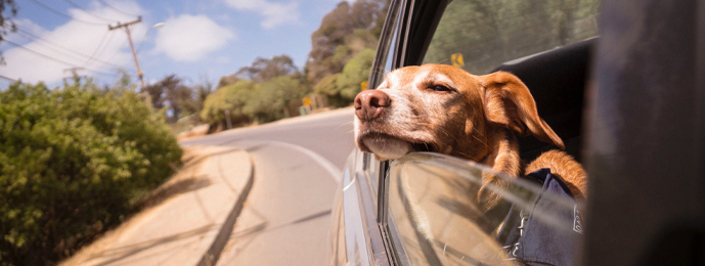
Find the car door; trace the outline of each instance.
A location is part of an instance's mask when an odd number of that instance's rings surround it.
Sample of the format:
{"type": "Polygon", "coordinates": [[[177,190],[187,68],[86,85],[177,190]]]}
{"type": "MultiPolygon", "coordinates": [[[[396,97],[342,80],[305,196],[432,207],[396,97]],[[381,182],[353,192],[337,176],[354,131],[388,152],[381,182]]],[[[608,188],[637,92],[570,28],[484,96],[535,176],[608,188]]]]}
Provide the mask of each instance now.
{"type": "MultiPolygon", "coordinates": [[[[409,200],[423,201],[410,195],[422,195],[416,188],[441,197],[447,189],[446,183],[470,188],[478,180],[477,171],[489,171],[469,162],[459,163],[457,159],[433,155],[411,156],[412,160],[402,160],[395,162],[379,162],[370,154],[357,151],[351,155],[341,187],[341,196],[336,213],[337,221],[334,227],[334,264],[357,263],[364,265],[408,265],[486,261],[507,262],[506,249],[490,236],[492,232],[472,229],[483,223],[476,214],[469,219],[460,212],[442,204],[450,202],[468,203],[472,193],[445,193],[454,197],[445,201],[430,201],[410,213],[409,200]],[[435,222],[428,225],[433,228],[426,232],[427,238],[420,237],[413,215],[431,217],[448,216],[454,226],[448,224],[438,227],[435,222]],[[435,235],[433,230],[442,230],[444,236],[481,240],[477,242],[454,244],[435,235]],[[468,256],[467,246],[476,246],[482,256],[468,256]],[[411,182],[410,175],[425,182],[411,182]],[[429,184],[421,187],[414,187],[419,184],[429,184]]],[[[526,65],[544,57],[536,57],[558,47],[570,46],[597,36],[596,14],[598,5],[596,1],[584,1],[577,5],[551,7],[552,1],[542,1],[535,7],[517,5],[494,10],[504,2],[466,1],[426,1],[400,0],[392,1],[368,83],[371,90],[380,83],[385,73],[400,67],[425,63],[442,63],[456,65],[477,74],[484,74],[499,69],[526,65]],[[528,10],[539,10],[510,24],[502,25],[501,18],[519,14],[528,10]],[[541,22],[533,29],[522,28],[522,23],[541,22]],[[556,13],[557,22],[542,18],[548,13],[556,13]],[[535,40],[529,37],[538,35],[535,40]]],[[[507,203],[525,205],[533,201],[541,189],[535,184],[509,179],[514,181],[516,191],[523,191],[522,195],[508,195],[507,203]]],[[[578,137],[580,129],[573,126],[565,126],[565,130],[573,133],[570,137],[578,137]]],[[[576,204],[563,204],[565,210],[575,213],[576,204]]],[[[527,145],[531,148],[528,156],[545,147],[527,145]]],[[[578,109],[578,126],[581,116],[582,106],[571,106],[578,109]]],[[[504,213],[490,218],[495,220],[507,217],[504,213]]],[[[583,84],[578,83],[579,91],[581,104],[583,84]]],[[[587,62],[583,62],[581,71],[585,72],[587,62]]],[[[533,75],[530,70],[524,75],[533,75]]],[[[581,82],[586,78],[583,72],[581,82]]]]}

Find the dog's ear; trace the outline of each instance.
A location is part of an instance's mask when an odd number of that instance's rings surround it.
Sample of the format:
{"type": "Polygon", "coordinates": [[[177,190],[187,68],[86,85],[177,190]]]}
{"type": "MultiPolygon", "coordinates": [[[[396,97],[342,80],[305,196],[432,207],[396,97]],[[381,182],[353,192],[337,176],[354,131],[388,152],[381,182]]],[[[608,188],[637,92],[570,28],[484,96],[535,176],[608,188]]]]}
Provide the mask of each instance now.
{"type": "Polygon", "coordinates": [[[484,94],[483,101],[485,114],[488,121],[503,126],[523,135],[530,133],[540,140],[554,144],[562,149],[565,148],[563,142],[547,124],[539,117],[535,102],[531,94],[528,89],[518,77],[506,72],[496,72],[482,77],[484,94]]]}

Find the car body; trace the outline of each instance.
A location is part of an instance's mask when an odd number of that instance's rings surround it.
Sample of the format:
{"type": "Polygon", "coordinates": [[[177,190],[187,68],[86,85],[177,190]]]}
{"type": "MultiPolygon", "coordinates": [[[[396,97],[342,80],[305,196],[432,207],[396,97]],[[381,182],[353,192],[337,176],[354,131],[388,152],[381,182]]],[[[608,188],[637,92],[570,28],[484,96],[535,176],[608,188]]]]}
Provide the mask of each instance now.
{"type": "MultiPolygon", "coordinates": [[[[703,47],[696,50],[692,44],[705,40],[705,27],[695,23],[698,13],[686,4],[671,4],[654,1],[630,1],[602,6],[598,1],[537,1],[533,2],[456,0],[450,1],[392,0],[368,83],[373,90],[381,82],[385,73],[404,66],[437,63],[457,65],[474,74],[485,74],[500,70],[516,74],[529,88],[537,103],[539,114],[565,142],[567,152],[586,165],[591,178],[588,202],[572,201],[542,192],[541,186],[521,178],[501,176],[513,184],[502,199],[514,208],[530,208],[537,217],[535,224],[543,224],[550,230],[546,235],[569,236],[567,252],[572,262],[588,265],[630,265],[652,261],[650,255],[661,254],[654,261],[704,262],[703,255],[694,255],[702,246],[705,189],[702,172],[704,146],[688,146],[687,142],[702,143],[705,117],[698,103],[705,99],[703,79],[688,79],[682,83],[690,88],[665,94],[662,83],[678,77],[653,61],[643,61],[637,78],[623,63],[636,59],[661,59],[664,55],[651,52],[670,51],[682,46],[692,49],[674,55],[692,66],[705,66],[703,47]],[[624,123],[613,118],[629,119],[637,107],[645,105],[636,100],[653,99],[653,95],[665,96],[666,101],[657,98],[660,109],[637,117],[655,127],[681,122],[696,126],[677,128],[689,134],[687,139],[672,145],[673,130],[653,131],[647,137],[637,137],[644,124],[624,123]],[[660,176],[643,170],[646,162],[681,173],[677,188],[658,186],[660,176]],[[661,26],[655,31],[670,33],[679,45],[668,46],[642,31],[628,35],[630,29],[652,24],[661,26]],[[663,155],[634,146],[636,141],[646,141],[671,153],[664,164],[663,155]],[[625,84],[621,80],[639,80],[646,72],[663,78],[652,84],[637,83],[625,84]],[[663,117],[684,112],[676,100],[668,100],[670,95],[682,101],[698,117],[674,116],[669,120],[663,117]],[[669,14],[687,13],[664,18],[649,16],[656,5],[669,14]],[[618,10],[625,7],[634,12],[627,19],[619,10],[600,14],[600,10],[618,10]],[[539,197],[553,206],[543,210],[534,208],[539,197]],[[658,203],[647,191],[665,193],[658,203]],[[626,49],[637,49],[643,46],[652,49],[628,54],[626,49]],[[634,237],[636,227],[644,229],[642,237],[634,237]],[[618,88],[630,89],[634,95],[625,95],[618,88]],[[632,207],[647,212],[637,213],[625,211],[632,207]],[[674,163],[673,156],[690,159],[674,163]],[[610,45],[620,49],[625,54],[614,53],[610,45]],[[606,232],[621,235],[614,240],[606,232]],[[618,251],[621,247],[632,252],[627,254],[618,251]],[[605,28],[610,34],[597,36],[605,28]],[[587,221],[582,221],[584,212],[588,213],[587,221]],[[672,191],[685,190],[680,196],[672,191]],[[685,147],[688,154],[678,154],[685,147]],[[619,195],[631,200],[618,200],[619,195]],[[646,180],[652,184],[636,184],[646,180]],[[604,95],[622,97],[613,99],[604,95]],[[582,236],[584,222],[586,235],[582,236]]],[[[506,213],[480,213],[472,205],[472,189],[480,184],[482,174],[492,171],[475,163],[434,153],[412,153],[398,160],[379,162],[373,155],[355,150],[351,153],[345,168],[333,215],[330,260],[333,265],[510,265],[518,263],[500,235],[509,218],[506,213]]],[[[530,161],[544,151],[556,148],[531,137],[520,137],[521,158],[530,161]]],[[[665,60],[682,71],[688,68],[670,60],[665,60]]]]}

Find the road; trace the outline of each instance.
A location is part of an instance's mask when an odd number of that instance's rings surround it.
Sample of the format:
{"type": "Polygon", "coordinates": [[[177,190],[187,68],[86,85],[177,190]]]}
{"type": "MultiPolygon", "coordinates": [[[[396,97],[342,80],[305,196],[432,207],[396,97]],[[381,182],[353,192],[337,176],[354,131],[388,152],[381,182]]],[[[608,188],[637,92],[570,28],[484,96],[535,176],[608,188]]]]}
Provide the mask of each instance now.
{"type": "Polygon", "coordinates": [[[341,170],[353,146],[352,131],[353,109],[347,108],[326,113],[291,119],[256,127],[236,129],[213,135],[181,142],[183,146],[196,145],[206,145],[236,147],[247,150],[253,159],[255,168],[254,184],[231,237],[218,262],[219,265],[325,265],[330,242],[328,234],[334,197],[341,177],[341,170]]]}

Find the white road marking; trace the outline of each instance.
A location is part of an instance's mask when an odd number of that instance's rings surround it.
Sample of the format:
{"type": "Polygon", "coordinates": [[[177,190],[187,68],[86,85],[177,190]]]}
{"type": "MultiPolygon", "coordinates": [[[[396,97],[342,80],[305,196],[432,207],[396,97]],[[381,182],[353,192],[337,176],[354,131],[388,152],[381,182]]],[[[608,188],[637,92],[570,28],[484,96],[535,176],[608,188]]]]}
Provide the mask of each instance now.
{"type": "Polygon", "coordinates": [[[341,182],[343,172],[335,166],[335,165],[325,158],[313,151],[300,146],[288,143],[277,141],[273,141],[269,140],[260,142],[265,143],[287,147],[298,151],[305,154],[315,161],[326,170],[333,178],[337,183],[341,182]]]}

